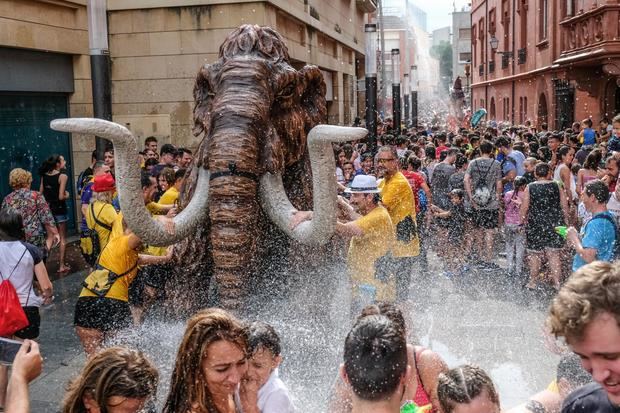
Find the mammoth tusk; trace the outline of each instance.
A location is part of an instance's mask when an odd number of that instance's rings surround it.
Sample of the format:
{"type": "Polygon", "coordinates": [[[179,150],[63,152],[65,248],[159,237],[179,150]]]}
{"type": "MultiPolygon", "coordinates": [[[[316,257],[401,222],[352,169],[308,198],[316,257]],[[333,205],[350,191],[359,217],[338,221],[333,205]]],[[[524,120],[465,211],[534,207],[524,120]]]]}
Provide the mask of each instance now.
{"type": "Polygon", "coordinates": [[[172,233],[167,232],[160,224],[153,219],[145,207],[142,195],[141,178],[141,171],[137,164],[138,142],[134,135],[124,126],[105,120],[93,118],[73,118],[69,119],[56,119],[51,122],[51,128],[58,131],[86,134],[91,134],[111,140],[115,146],[115,173],[121,209],[129,227],[145,243],[156,246],[170,245],[188,236],[200,221],[206,218],[209,189],[209,171],[200,167],[196,190],[190,202],[184,210],[173,219],[174,229],[172,233]]]}
{"type": "Polygon", "coordinates": [[[317,125],[308,133],[308,147],[313,177],[313,199],[314,211],[312,220],[302,223],[292,230],[290,224],[293,215],[297,210],[290,202],[285,192],[281,174],[273,174],[267,173],[262,176],[260,182],[260,197],[263,208],[275,224],[289,236],[304,244],[317,245],[322,245],[328,242],[335,230],[337,214],[337,188],[335,176],[336,170],[332,146],[332,142],[343,142],[362,139],[366,136],[367,130],[363,128],[343,127],[328,125],[317,125]]]}

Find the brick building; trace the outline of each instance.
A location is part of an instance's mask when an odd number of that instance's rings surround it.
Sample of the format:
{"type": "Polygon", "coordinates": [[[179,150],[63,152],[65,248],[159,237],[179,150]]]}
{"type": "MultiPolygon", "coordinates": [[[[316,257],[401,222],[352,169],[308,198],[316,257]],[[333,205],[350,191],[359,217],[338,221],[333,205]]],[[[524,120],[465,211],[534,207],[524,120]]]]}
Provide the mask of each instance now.
{"type": "MultiPolygon", "coordinates": [[[[230,31],[244,23],[272,26],[285,38],[294,67],[300,68],[307,64],[317,64],[323,71],[327,86],[328,123],[349,125],[357,114],[356,78],[364,76],[364,32],[365,14],[376,10],[375,0],[357,0],[315,1],[310,5],[304,0],[233,1],[221,0],[198,2],[194,0],[107,0],[109,47],[112,64],[112,111],[114,120],[127,126],[139,137],[155,135],[163,142],[193,148],[198,142],[191,132],[194,79],[201,65],[215,61],[220,45],[230,31]]],[[[60,117],[92,117],[92,99],[86,0],[2,0],[0,4],[0,148],[0,199],[10,191],[6,177],[13,167],[22,167],[34,173],[43,160],[52,153],[62,154],[67,159],[69,172],[75,176],[89,164],[95,137],[78,137],[51,131],[48,120],[60,117]]],[[[75,201],[71,206],[74,217],[75,201]]]]}
{"type": "Polygon", "coordinates": [[[472,6],[472,108],[487,108],[489,119],[520,124],[530,120],[537,124],[547,121],[552,129],[566,128],[574,121],[590,117],[597,123],[604,116],[611,117],[620,111],[620,90],[617,85],[620,72],[620,34],[618,30],[620,7],[617,0],[593,1],[557,0],[474,0],[472,6]]]}

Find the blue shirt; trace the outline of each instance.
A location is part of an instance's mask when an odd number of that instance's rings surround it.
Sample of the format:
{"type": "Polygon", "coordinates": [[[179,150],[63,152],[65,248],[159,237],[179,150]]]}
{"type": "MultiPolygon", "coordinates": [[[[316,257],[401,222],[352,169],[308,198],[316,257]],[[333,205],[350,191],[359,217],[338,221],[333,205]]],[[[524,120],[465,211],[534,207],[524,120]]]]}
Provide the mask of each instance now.
{"type": "Polygon", "coordinates": [[[583,139],[584,137],[583,145],[590,146],[595,144],[596,142],[596,136],[595,131],[591,128],[585,128],[583,131],[583,139]]]}
{"type": "MultiPolygon", "coordinates": [[[[583,226],[580,235],[583,248],[587,248],[596,249],[596,260],[612,262],[613,258],[616,233],[616,229],[614,224],[604,218],[597,218],[602,215],[606,215],[614,219],[612,214],[608,211],[595,214],[587,224],[583,226]]],[[[587,264],[579,254],[575,254],[572,269],[574,271],[587,264]]]]}

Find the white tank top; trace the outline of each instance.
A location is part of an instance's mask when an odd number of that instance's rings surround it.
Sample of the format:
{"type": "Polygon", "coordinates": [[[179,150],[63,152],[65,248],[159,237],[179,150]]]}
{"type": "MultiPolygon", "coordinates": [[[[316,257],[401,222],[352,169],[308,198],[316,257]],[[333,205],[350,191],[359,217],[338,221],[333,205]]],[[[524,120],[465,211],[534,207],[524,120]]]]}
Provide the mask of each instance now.
{"type": "MultiPolygon", "coordinates": [[[[561,167],[563,166],[567,168],[569,168],[567,166],[563,164],[559,164],[555,169],[553,179],[559,183],[563,183],[563,181],[561,177],[561,167]]],[[[572,194],[572,198],[574,199],[578,199],[578,196],[576,190],[576,184],[575,179],[571,172],[570,183],[570,189],[572,194]]]]}

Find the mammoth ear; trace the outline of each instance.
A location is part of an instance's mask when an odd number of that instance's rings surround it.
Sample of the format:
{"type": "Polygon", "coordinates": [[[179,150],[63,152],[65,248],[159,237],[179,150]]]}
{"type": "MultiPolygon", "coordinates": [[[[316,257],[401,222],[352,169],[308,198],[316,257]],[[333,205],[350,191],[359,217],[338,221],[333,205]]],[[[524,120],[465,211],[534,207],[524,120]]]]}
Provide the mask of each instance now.
{"type": "Polygon", "coordinates": [[[327,112],[325,96],[326,92],[326,86],[321,71],[317,66],[311,65],[306,65],[299,73],[305,86],[302,93],[301,101],[301,105],[304,110],[306,117],[306,131],[308,131],[317,124],[326,122],[326,116],[327,112]]]}
{"type": "Polygon", "coordinates": [[[195,103],[193,113],[194,121],[193,132],[195,136],[208,133],[211,117],[211,106],[214,95],[211,79],[212,73],[216,66],[207,64],[201,68],[197,76],[193,92],[195,103]]]}

